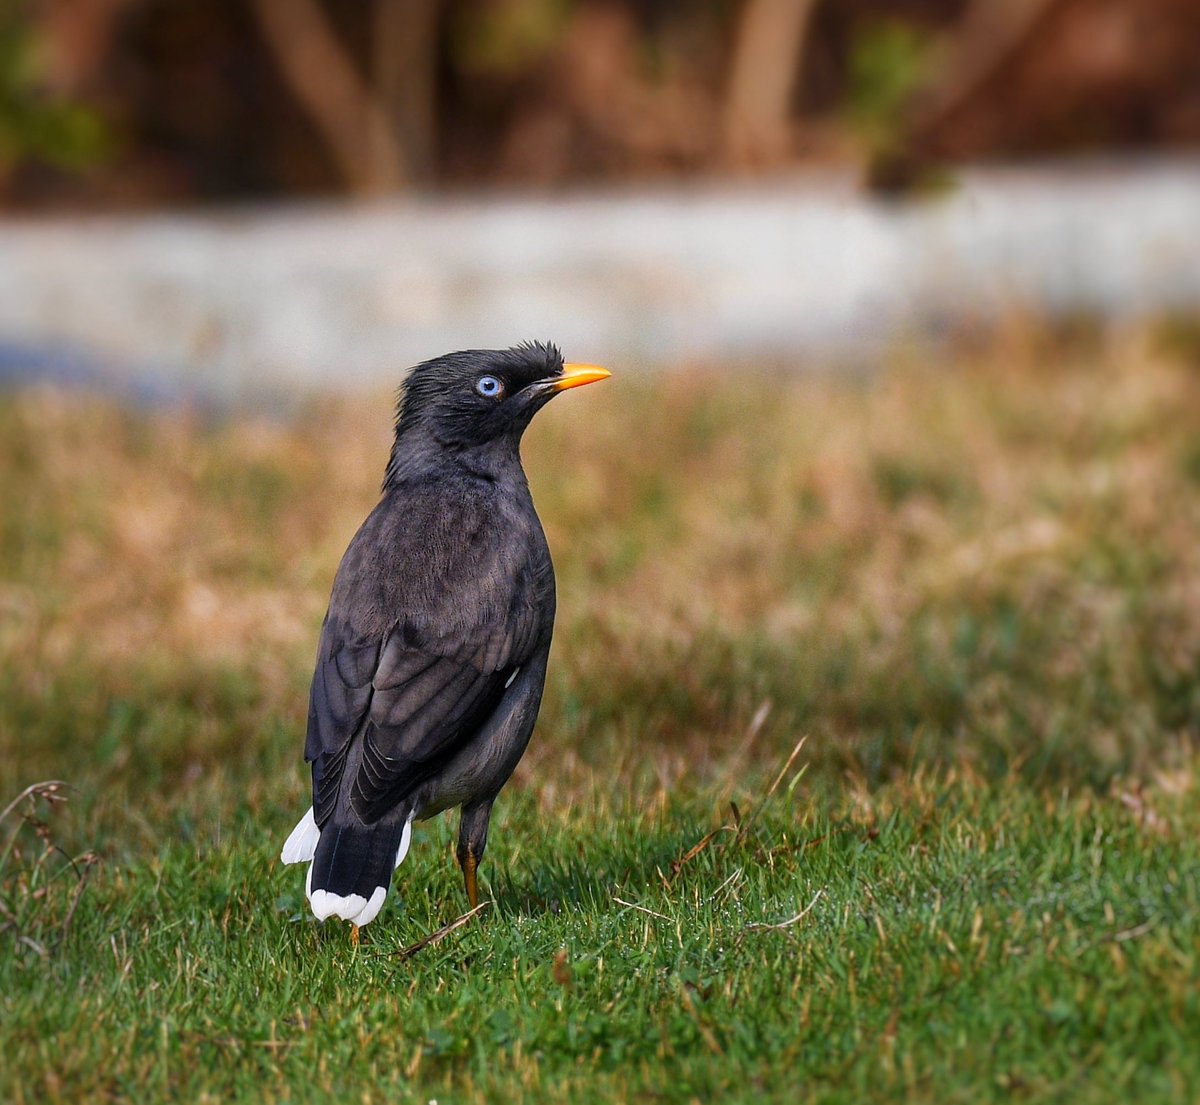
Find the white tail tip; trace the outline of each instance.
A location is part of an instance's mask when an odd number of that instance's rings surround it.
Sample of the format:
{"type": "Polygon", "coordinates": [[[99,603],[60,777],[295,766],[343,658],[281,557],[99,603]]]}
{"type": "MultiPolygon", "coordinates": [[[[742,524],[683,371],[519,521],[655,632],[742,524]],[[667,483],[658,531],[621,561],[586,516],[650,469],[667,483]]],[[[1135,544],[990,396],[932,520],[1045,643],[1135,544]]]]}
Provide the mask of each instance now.
{"type": "Polygon", "coordinates": [[[312,861],[320,838],[320,831],[315,822],[313,810],[311,806],[295,827],[284,844],[281,854],[281,861],[285,864],[291,864],[312,861]]]}
{"type": "MultiPolygon", "coordinates": [[[[362,927],[374,920],[381,910],[387,895],[387,887],[376,887],[369,898],[356,894],[342,896],[323,890],[312,891],[312,861],[320,835],[311,808],[292,832],[284,846],[282,857],[283,863],[309,862],[305,885],[305,894],[314,915],[321,923],[333,915],[362,927]]],[[[410,815],[403,828],[395,860],[395,867],[399,867],[407,855],[411,843],[413,815],[410,815]]]]}
{"type": "Polygon", "coordinates": [[[353,894],[344,896],[321,890],[313,892],[309,902],[315,916],[322,922],[333,915],[363,927],[377,916],[385,900],[387,891],[385,887],[376,887],[369,899],[357,894],[353,894]]]}

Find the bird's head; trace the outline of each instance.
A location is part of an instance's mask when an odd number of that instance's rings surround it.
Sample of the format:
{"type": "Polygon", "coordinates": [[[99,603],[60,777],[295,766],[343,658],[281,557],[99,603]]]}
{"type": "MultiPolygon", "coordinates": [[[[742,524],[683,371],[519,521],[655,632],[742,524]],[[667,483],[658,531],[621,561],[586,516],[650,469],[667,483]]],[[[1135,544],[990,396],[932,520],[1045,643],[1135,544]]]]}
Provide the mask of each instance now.
{"type": "Polygon", "coordinates": [[[503,440],[516,444],[535,413],[558,392],[609,377],[609,371],[592,365],[565,364],[557,347],[550,343],[531,342],[503,350],[468,350],[445,355],[416,365],[402,386],[396,418],[396,441],[389,479],[397,461],[397,451],[406,442],[428,441],[450,451],[470,450],[503,440]]]}

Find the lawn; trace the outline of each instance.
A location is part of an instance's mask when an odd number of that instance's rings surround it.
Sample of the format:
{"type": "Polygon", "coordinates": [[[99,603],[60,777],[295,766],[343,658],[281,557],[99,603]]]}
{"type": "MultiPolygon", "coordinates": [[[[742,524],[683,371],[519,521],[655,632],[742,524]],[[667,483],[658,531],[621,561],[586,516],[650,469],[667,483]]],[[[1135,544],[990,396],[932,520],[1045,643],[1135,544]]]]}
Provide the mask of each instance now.
{"type": "Polygon", "coordinates": [[[282,415],[133,410],[87,395],[37,389],[0,397],[0,811],[0,933],[0,1099],[7,1101],[932,1101],[1182,1101],[1200,1097],[1200,367],[1187,327],[1103,335],[1015,324],[1003,336],[921,357],[899,350],[868,377],[759,369],[646,371],[616,364],[612,382],[557,400],[526,435],[526,464],[558,568],[560,620],[535,744],[496,809],[478,916],[444,933],[465,909],[447,818],[420,827],[387,908],[354,948],[345,927],[306,916],[300,873],[277,863],[280,843],[308,802],[300,752],[315,639],[339,554],[375,498],[390,439],[389,397],[313,398],[282,415]],[[64,786],[17,800],[24,788],[47,779],[64,786]]]}

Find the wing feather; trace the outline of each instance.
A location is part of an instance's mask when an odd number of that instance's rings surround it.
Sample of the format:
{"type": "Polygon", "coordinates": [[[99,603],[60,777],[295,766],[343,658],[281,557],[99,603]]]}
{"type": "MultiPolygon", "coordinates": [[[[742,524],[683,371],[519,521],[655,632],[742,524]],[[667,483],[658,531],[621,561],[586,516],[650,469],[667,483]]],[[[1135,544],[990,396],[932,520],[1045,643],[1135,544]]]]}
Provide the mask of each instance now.
{"type": "Polygon", "coordinates": [[[359,530],[339,568],[322,633],[311,691],[306,756],[313,764],[314,818],[323,827],[343,794],[366,821],[374,820],[416,787],[470,738],[503,698],[510,675],[546,642],[553,619],[553,573],[539,527],[521,535],[500,525],[498,514],[470,504],[408,503],[403,510],[385,499],[359,530]],[[456,508],[472,514],[463,541],[443,542],[436,537],[453,527],[456,508]],[[453,560],[438,551],[454,548],[453,560]]]}

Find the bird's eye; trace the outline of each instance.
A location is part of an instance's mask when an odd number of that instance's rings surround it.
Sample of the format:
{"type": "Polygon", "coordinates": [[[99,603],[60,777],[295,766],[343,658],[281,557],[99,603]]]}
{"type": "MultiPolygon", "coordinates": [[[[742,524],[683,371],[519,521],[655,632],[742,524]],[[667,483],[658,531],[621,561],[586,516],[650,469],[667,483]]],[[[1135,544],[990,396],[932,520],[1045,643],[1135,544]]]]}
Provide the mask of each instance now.
{"type": "Polygon", "coordinates": [[[484,375],[478,379],[476,386],[478,393],[487,398],[493,398],[498,396],[502,390],[501,382],[495,376],[489,375],[484,375]]]}

